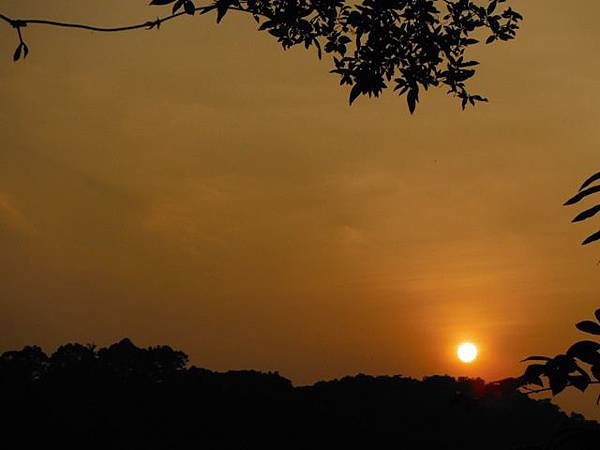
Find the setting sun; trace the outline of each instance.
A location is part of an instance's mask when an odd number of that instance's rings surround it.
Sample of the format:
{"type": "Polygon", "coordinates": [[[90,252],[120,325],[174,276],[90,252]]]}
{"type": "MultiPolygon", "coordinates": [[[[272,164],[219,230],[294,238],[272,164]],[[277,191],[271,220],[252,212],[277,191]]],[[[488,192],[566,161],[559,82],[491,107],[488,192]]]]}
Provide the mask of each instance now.
{"type": "Polygon", "coordinates": [[[478,351],[477,347],[472,343],[467,342],[459,345],[457,351],[457,355],[460,361],[466,363],[470,363],[474,361],[477,357],[478,351]]]}

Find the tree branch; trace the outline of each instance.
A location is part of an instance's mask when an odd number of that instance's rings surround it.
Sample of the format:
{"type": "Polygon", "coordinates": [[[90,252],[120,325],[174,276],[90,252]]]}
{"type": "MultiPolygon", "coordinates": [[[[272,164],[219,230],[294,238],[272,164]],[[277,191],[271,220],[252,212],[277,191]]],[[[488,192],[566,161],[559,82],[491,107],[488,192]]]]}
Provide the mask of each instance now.
{"type": "MultiPolygon", "coordinates": [[[[78,23],[56,21],[41,19],[13,19],[1,13],[0,14],[0,19],[17,29],[23,28],[29,25],[43,25],[62,28],[71,28],[99,32],[119,32],[136,30],[141,29],[146,29],[159,28],[162,23],[166,22],[185,15],[191,15],[184,11],[178,12],[162,18],[158,17],[155,20],[151,20],[130,25],[113,27],[104,27],[78,23]]],[[[205,14],[217,8],[214,5],[197,7],[193,10],[200,15],[205,14]]],[[[227,9],[241,12],[250,13],[246,8],[231,6],[227,9]]],[[[253,13],[251,14],[269,18],[261,14],[253,13]]]]}
{"type": "MultiPolygon", "coordinates": [[[[520,388],[524,389],[526,395],[543,393],[544,392],[548,392],[552,390],[550,387],[546,388],[534,389],[529,389],[525,387],[520,388]]],[[[588,385],[593,385],[600,384],[600,381],[590,381],[588,385]]],[[[573,386],[570,382],[566,387],[573,386]]]]}
{"type": "MultiPolygon", "coordinates": [[[[25,27],[29,25],[42,25],[65,28],[72,28],[97,32],[119,32],[136,30],[138,29],[159,27],[163,23],[184,15],[188,15],[184,10],[177,13],[154,20],[147,21],[125,26],[115,27],[103,27],[77,23],[54,21],[42,19],[13,19],[5,15],[0,13],[0,18],[15,28],[25,27]]],[[[216,8],[213,6],[195,7],[195,12],[204,14],[216,8]]],[[[240,8],[235,8],[231,7],[228,9],[234,9],[240,11],[247,12],[247,10],[240,8]]]]}
{"type": "MultiPolygon", "coordinates": [[[[210,6],[194,7],[194,14],[185,11],[181,11],[161,18],[157,17],[156,19],[125,26],[107,27],[98,26],[79,23],[56,21],[43,19],[14,19],[4,14],[0,13],[0,20],[6,22],[16,30],[18,36],[19,44],[13,58],[15,62],[22,57],[26,57],[29,51],[27,46],[24,41],[22,34],[22,29],[30,25],[42,25],[51,27],[66,28],[108,33],[111,32],[120,32],[131,31],[141,29],[160,29],[161,24],[185,15],[205,14],[217,8],[215,4],[210,6]]],[[[227,9],[241,12],[250,13],[250,11],[242,7],[237,7],[232,5],[227,9]]],[[[268,18],[263,14],[252,12],[253,15],[268,18]]]]}

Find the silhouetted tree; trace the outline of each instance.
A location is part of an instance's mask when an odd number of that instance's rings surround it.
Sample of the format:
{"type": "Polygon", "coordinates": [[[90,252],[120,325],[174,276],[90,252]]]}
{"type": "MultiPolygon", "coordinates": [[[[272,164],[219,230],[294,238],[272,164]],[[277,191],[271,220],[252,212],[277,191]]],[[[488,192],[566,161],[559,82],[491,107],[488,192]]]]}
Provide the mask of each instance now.
{"type": "Polygon", "coordinates": [[[579,442],[578,450],[596,449],[587,437],[598,432],[599,426],[577,415],[568,416],[548,401],[537,401],[513,389],[506,389],[508,382],[486,384],[483,380],[440,376],[425,377],[422,381],[398,376],[374,376],[359,375],[297,388],[277,373],[262,373],[248,370],[220,373],[187,365],[187,355],[168,346],[141,348],[126,339],[105,348],[75,344],[64,344],[48,357],[40,348],[31,346],[0,355],[1,447],[23,449],[44,448],[108,450],[117,449],[169,450],[194,448],[250,450],[279,449],[437,449],[472,450],[547,449],[576,435],[579,442]]]}
{"type": "Polygon", "coordinates": [[[299,45],[309,48],[314,47],[320,59],[323,52],[333,55],[334,67],[331,72],[340,76],[340,85],[350,85],[349,103],[362,95],[378,97],[385,88],[391,87],[401,95],[405,95],[410,113],[414,112],[423,89],[441,86],[461,101],[463,107],[488,100],[480,95],[470,93],[466,83],[472,77],[479,62],[468,58],[465,51],[483,39],[488,43],[511,40],[515,37],[522,16],[509,7],[499,7],[507,0],[487,0],[483,6],[480,1],[464,0],[214,0],[202,6],[199,0],[152,0],[150,5],[171,7],[171,14],[158,19],[120,27],[104,27],[39,19],[12,18],[0,13],[0,18],[17,30],[18,44],[13,57],[15,61],[28,56],[29,48],[24,39],[24,28],[35,25],[75,28],[100,32],[116,32],[140,29],[159,29],[163,23],[185,15],[215,14],[219,23],[231,12],[242,12],[252,16],[263,30],[274,36],[284,49],[299,45]]]}

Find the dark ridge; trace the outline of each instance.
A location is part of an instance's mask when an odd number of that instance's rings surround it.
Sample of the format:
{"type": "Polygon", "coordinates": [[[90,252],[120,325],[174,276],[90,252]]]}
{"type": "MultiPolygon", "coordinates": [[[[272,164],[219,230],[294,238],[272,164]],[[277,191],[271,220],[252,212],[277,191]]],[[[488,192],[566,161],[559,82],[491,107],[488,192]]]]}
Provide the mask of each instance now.
{"type": "Polygon", "coordinates": [[[566,442],[580,450],[597,449],[600,426],[577,415],[568,416],[548,401],[538,401],[498,384],[486,384],[483,380],[434,376],[420,380],[399,376],[375,376],[359,375],[297,388],[277,373],[262,373],[254,371],[232,371],[221,373],[187,365],[188,356],[167,346],[140,348],[126,339],[105,348],[66,343],[48,357],[39,347],[29,346],[19,351],[6,352],[0,356],[0,393],[2,401],[2,438],[4,443],[15,442],[14,448],[107,449],[325,449],[332,450],[348,448],[375,449],[535,449],[558,448],[566,442]]]}

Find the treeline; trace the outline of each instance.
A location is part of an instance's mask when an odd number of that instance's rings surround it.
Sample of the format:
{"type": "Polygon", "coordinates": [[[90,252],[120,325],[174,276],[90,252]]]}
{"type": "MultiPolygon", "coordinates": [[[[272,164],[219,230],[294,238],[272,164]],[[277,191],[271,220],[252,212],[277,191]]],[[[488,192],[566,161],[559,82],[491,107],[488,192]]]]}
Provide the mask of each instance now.
{"type": "Polygon", "coordinates": [[[140,348],[125,339],[106,348],[73,344],[63,345],[48,357],[39,347],[30,346],[18,351],[5,352],[0,358],[1,435],[6,448],[113,449],[318,449],[334,450],[348,448],[375,449],[535,449],[558,448],[566,441],[580,450],[600,448],[599,425],[576,415],[568,416],[548,401],[537,401],[499,384],[487,384],[481,379],[456,379],[446,376],[434,376],[419,380],[399,376],[377,377],[362,375],[297,387],[278,374],[252,371],[233,371],[221,373],[190,366],[186,355],[167,346],[140,348]]]}

